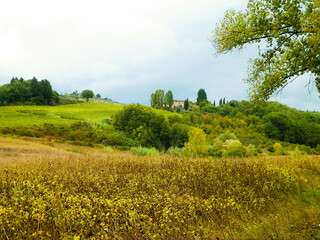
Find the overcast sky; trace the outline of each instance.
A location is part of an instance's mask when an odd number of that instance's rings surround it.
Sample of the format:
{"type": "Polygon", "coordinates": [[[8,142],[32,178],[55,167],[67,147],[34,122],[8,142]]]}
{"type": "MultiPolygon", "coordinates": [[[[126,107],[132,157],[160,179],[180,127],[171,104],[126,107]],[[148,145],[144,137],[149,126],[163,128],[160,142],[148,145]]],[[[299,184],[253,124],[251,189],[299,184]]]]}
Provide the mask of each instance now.
{"type": "MultiPolygon", "coordinates": [[[[248,0],[134,0],[92,0],[88,1],[74,0],[0,0],[0,85],[8,83],[12,77],[48,79],[55,90],[61,93],[70,93],[76,90],[80,92],[85,89],[90,89],[101,95],[123,103],[139,103],[150,106],[150,94],[158,89],[172,90],[175,99],[183,100],[188,97],[192,102],[196,100],[198,89],[205,88],[210,102],[224,97],[228,100],[247,100],[247,86],[242,80],[246,75],[248,58],[256,56],[257,51],[256,47],[246,48],[243,52],[216,56],[210,41],[211,33],[226,11],[231,8],[238,10],[245,9],[248,0]]],[[[309,78],[305,77],[298,80],[272,99],[298,109],[320,111],[318,94],[315,88],[305,88],[309,78]]]]}

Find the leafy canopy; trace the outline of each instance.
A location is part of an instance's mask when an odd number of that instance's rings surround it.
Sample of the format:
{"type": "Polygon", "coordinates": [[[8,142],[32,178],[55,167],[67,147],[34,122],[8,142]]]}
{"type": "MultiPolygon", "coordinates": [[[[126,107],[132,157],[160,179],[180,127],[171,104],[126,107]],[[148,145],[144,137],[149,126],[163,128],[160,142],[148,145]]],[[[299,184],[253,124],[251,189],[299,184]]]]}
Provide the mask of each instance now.
{"type": "Polygon", "coordinates": [[[173,94],[171,90],[169,90],[165,95],[164,90],[160,89],[159,89],[155,91],[157,92],[151,94],[150,103],[151,101],[151,107],[153,108],[162,109],[167,108],[171,109],[172,106],[174,101],[173,98],[173,94]]]}
{"type": "Polygon", "coordinates": [[[94,94],[92,90],[83,90],[81,94],[83,98],[85,98],[88,103],[88,99],[90,98],[93,98],[94,96],[94,94]]]}
{"type": "Polygon", "coordinates": [[[255,59],[250,59],[248,75],[245,81],[251,84],[250,93],[251,100],[267,100],[275,91],[283,89],[286,85],[302,75],[308,73],[314,76],[316,86],[320,92],[320,27],[320,0],[249,0],[246,11],[238,11],[233,10],[227,11],[224,17],[218,24],[213,34],[212,42],[218,54],[225,53],[235,50],[241,50],[245,45],[259,43],[263,41],[263,48],[266,50],[261,50],[259,45],[259,56],[255,59]]]}
{"type": "Polygon", "coordinates": [[[200,89],[197,94],[197,104],[199,104],[204,101],[207,102],[207,95],[204,89],[200,89]]]}

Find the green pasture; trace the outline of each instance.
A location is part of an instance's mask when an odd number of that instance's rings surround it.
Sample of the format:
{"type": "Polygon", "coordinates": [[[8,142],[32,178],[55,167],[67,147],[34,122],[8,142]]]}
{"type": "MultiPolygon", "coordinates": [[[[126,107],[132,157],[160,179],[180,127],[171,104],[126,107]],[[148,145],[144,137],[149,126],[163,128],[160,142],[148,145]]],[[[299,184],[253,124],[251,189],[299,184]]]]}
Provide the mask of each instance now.
{"type": "Polygon", "coordinates": [[[104,119],[110,119],[113,114],[121,109],[122,109],[123,105],[102,103],[101,103],[82,103],[78,104],[55,106],[8,106],[0,107],[0,127],[27,127],[37,125],[43,125],[44,123],[57,124],[68,124],[73,123],[80,120],[87,121],[89,120],[100,121],[104,119]]]}

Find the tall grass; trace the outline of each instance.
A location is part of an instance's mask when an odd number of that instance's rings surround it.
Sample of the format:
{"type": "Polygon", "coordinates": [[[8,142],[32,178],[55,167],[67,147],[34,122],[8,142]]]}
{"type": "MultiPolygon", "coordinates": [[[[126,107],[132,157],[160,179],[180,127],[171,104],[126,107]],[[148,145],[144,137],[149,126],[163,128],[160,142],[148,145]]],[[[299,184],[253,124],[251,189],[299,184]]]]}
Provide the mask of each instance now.
{"type": "MultiPolygon", "coordinates": [[[[273,224],[277,212],[281,213],[281,208],[288,208],[286,204],[289,200],[300,206],[301,202],[298,198],[305,199],[305,189],[314,189],[320,170],[318,158],[305,158],[295,159],[283,157],[238,159],[208,159],[202,158],[188,159],[164,155],[152,156],[139,156],[128,153],[108,152],[64,145],[47,146],[43,144],[0,138],[0,157],[1,161],[0,178],[0,239],[156,239],[251,239],[255,236],[279,235],[279,239],[304,233],[307,239],[318,230],[313,229],[299,217],[302,223],[289,229],[280,224],[273,229],[273,224]],[[303,227],[310,228],[307,232],[303,227]]],[[[318,202],[313,202],[309,210],[315,222],[319,217],[318,202]]],[[[315,190],[311,192],[316,196],[320,193],[315,190]]]]}

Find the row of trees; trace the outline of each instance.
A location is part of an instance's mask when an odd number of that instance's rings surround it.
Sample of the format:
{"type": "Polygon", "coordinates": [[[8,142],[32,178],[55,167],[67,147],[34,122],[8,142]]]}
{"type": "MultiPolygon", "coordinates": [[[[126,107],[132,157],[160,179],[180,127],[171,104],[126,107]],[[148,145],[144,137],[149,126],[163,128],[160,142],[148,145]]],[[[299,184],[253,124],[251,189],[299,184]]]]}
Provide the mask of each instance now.
{"type": "MultiPolygon", "coordinates": [[[[23,78],[17,79],[19,78],[15,77],[11,79],[10,84],[5,84],[0,87],[0,106],[20,104],[45,105],[66,104],[64,100],[59,98],[59,94],[53,90],[50,82],[46,79],[39,81],[34,77],[29,80],[24,80],[23,78]]],[[[88,102],[89,99],[95,96],[92,90],[83,90],[80,94],[76,91],[71,94],[75,96],[84,98],[88,102]]],[[[96,97],[101,97],[101,95],[97,93],[96,97]]]]}
{"type": "MultiPolygon", "coordinates": [[[[165,95],[164,90],[160,89],[159,89],[155,91],[157,92],[151,94],[151,107],[159,109],[166,109],[171,110],[174,102],[172,91],[170,89],[165,95]]],[[[206,105],[210,105],[212,104],[208,101],[207,96],[205,89],[200,89],[197,94],[197,100],[196,104],[201,108],[206,105]]],[[[186,110],[188,110],[191,105],[191,103],[188,98],[184,101],[184,106],[182,107],[186,110]]],[[[219,100],[219,105],[225,104],[226,102],[225,98],[219,100]]],[[[213,106],[216,106],[215,100],[213,104],[213,106]]]]}
{"type": "Polygon", "coordinates": [[[156,92],[151,94],[151,107],[159,109],[171,109],[174,101],[172,91],[170,90],[165,94],[164,95],[164,90],[158,89],[160,90],[156,90],[156,92]]]}
{"type": "MultiPolygon", "coordinates": [[[[202,106],[207,104],[209,103],[210,105],[210,103],[207,98],[207,95],[204,89],[200,89],[197,94],[197,105],[202,105],[202,106]]],[[[226,104],[226,100],[225,97],[219,100],[219,105],[221,105],[226,104]]],[[[216,102],[214,101],[212,105],[215,106],[216,106],[216,102]]]]}
{"type": "Polygon", "coordinates": [[[57,92],[53,91],[50,82],[46,79],[39,81],[35,78],[29,80],[25,80],[22,78],[19,79],[15,77],[11,79],[10,84],[5,84],[0,87],[0,105],[17,104],[23,104],[28,103],[26,104],[47,105],[56,105],[59,101],[59,97],[57,92]]]}

